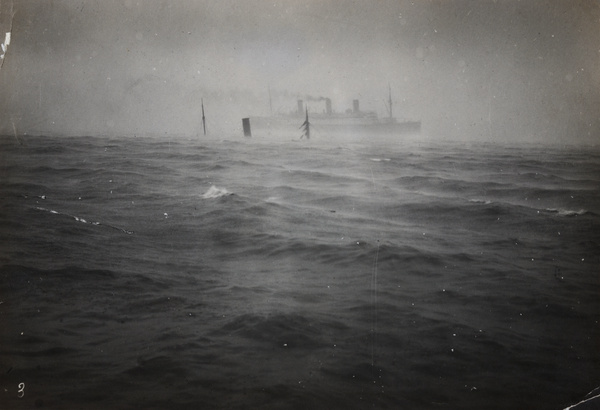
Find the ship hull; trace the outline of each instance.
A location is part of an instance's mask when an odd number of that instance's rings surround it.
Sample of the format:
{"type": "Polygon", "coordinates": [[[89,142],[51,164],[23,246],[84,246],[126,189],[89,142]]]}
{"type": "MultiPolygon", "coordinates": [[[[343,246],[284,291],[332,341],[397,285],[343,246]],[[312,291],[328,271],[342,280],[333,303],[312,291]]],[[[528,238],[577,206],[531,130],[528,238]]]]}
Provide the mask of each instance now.
{"type": "MultiPolygon", "coordinates": [[[[420,134],[421,130],[421,121],[404,121],[386,120],[366,118],[349,118],[319,117],[313,116],[310,118],[311,132],[316,136],[334,136],[360,134],[371,135],[407,135],[420,134]]],[[[250,117],[253,134],[264,134],[273,135],[279,133],[301,133],[302,118],[290,117],[250,117]]]]}

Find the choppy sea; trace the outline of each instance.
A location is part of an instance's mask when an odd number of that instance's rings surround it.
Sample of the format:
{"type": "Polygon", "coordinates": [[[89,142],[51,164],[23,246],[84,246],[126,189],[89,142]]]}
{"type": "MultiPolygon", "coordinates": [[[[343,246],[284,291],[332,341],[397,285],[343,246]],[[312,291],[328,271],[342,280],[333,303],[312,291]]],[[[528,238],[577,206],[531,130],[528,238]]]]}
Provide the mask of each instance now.
{"type": "Polygon", "coordinates": [[[252,139],[52,137],[0,137],[0,407],[8,409],[373,409],[561,409],[577,401],[600,383],[600,148],[590,148],[434,143],[413,140],[383,145],[362,142],[284,141],[267,143],[252,139]]]}

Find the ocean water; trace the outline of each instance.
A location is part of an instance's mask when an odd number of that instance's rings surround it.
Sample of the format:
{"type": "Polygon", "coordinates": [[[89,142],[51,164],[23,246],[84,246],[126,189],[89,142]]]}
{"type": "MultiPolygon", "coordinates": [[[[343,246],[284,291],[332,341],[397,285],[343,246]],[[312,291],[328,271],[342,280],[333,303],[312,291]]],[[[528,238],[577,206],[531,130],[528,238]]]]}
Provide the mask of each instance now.
{"type": "Polygon", "coordinates": [[[561,409],[577,401],[600,383],[600,151],[596,149],[426,143],[413,140],[384,145],[363,142],[286,141],[266,143],[255,139],[111,138],[1,137],[0,150],[0,407],[8,409],[257,409],[561,409]]]}

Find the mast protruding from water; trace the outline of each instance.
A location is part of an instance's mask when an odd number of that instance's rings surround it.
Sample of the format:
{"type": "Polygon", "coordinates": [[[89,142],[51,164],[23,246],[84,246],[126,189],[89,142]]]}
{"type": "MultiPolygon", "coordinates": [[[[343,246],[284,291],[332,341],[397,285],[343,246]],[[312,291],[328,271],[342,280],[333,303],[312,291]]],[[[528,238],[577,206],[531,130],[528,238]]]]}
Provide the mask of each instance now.
{"type": "Polygon", "coordinates": [[[308,114],[308,109],[306,106],[306,117],[305,121],[300,128],[303,128],[304,133],[303,134],[301,137],[306,137],[307,140],[310,139],[310,124],[308,114]]]}
{"type": "Polygon", "coordinates": [[[205,136],[206,134],[206,123],[204,107],[203,103],[203,99],[201,99],[202,114],[202,118],[203,130],[205,136]]]}

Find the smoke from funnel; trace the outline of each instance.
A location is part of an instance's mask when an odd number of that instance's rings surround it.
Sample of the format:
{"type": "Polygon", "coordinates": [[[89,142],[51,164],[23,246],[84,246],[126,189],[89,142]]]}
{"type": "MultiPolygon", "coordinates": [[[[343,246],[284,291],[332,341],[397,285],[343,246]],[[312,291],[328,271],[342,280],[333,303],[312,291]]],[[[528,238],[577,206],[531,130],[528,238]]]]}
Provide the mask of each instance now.
{"type": "Polygon", "coordinates": [[[326,98],[321,96],[317,97],[309,95],[305,95],[304,98],[304,100],[311,102],[315,102],[322,101],[326,100],[326,98]]]}

